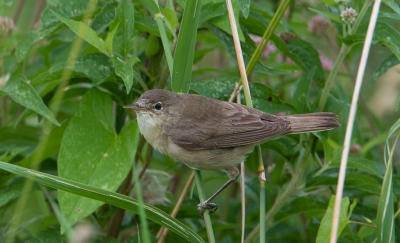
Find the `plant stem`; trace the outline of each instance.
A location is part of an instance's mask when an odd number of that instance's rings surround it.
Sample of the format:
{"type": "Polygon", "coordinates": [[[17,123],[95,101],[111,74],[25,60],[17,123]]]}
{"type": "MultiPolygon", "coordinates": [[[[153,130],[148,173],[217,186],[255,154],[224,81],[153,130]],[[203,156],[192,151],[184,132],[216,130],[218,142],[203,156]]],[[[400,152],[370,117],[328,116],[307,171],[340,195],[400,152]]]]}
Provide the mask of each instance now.
{"type": "MultiPolygon", "coordinates": [[[[305,171],[307,164],[308,159],[311,152],[312,146],[314,142],[315,137],[311,135],[307,148],[301,160],[299,168],[293,175],[292,179],[286,189],[276,200],[271,208],[266,215],[264,219],[266,223],[265,229],[271,225],[271,221],[275,215],[283,205],[286,200],[291,196],[296,189],[298,183],[305,171]]],[[[260,230],[261,225],[257,225],[247,237],[245,243],[253,242],[254,239],[260,230]]]]}
{"type": "MultiPolygon", "coordinates": [[[[286,10],[290,5],[291,1],[292,0],[283,0],[277,10],[266,30],[263,35],[260,43],[257,47],[250,60],[247,65],[246,71],[247,75],[250,75],[254,68],[256,64],[259,60],[263,51],[265,48],[272,35],[276,29],[286,10]]],[[[242,80],[238,83],[240,84],[242,80]]]]}
{"type": "MultiPolygon", "coordinates": [[[[206,200],[205,193],[202,181],[201,171],[199,170],[194,169],[193,171],[195,176],[196,183],[198,191],[198,195],[201,202],[203,202],[206,200]]],[[[204,221],[205,224],[208,237],[210,243],[215,243],[215,240],[213,231],[212,224],[210,216],[208,209],[206,209],[203,215],[204,221]]]]}

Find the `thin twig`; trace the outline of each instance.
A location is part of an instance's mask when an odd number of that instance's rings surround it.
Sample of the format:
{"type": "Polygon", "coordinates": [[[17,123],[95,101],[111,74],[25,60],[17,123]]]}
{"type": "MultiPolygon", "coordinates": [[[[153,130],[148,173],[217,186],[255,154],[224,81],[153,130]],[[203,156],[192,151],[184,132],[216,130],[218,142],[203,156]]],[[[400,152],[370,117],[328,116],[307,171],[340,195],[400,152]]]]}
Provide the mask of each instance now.
{"type": "MultiPolygon", "coordinates": [[[[183,201],[189,190],[194,180],[194,173],[192,172],[189,177],[184,188],[183,189],[177,201],[171,214],[171,216],[175,218],[181,206],[183,201]]],[[[167,235],[169,230],[167,228],[163,227],[162,226],[156,236],[158,239],[157,243],[163,243],[167,235]]]]}

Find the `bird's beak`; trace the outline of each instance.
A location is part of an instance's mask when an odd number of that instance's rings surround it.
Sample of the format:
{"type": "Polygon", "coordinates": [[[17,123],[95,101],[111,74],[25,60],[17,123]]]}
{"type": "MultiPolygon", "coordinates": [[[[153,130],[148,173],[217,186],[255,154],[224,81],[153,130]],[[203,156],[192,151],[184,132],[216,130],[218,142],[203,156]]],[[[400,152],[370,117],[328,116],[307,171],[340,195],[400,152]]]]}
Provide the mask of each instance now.
{"type": "Polygon", "coordinates": [[[129,109],[133,109],[135,111],[140,111],[145,109],[145,108],[141,106],[138,102],[135,103],[126,105],[122,108],[129,109]]]}

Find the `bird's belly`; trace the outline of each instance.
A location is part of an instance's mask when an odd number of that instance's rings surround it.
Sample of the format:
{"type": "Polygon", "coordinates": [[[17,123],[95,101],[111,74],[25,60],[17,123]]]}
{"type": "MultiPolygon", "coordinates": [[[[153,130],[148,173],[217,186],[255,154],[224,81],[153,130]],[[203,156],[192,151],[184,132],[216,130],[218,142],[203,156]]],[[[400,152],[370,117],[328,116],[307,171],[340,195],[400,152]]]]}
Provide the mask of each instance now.
{"type": "Polygon", "coordinates": [[[169,151],[168,155],[174,158],[192,168],[210,170],[219,170],[226,169],[232,166],[235,166],[245,159],[245,155],[253,151],[254,146],[253,145],[230,148],[209,149],[197,150],[187,150],[180,147],[175,144],[171,141],[169,144],[169,151]]]}

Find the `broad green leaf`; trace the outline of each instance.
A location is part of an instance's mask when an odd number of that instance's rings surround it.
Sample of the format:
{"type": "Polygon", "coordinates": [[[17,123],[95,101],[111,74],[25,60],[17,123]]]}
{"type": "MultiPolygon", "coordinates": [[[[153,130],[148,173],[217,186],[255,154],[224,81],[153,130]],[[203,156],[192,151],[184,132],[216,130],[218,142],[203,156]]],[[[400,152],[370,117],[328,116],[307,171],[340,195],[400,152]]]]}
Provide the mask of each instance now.
{"type": "Polygon", "coordinates": [[[65,24],[75,33],[90,44],[96,48],[101,52],[111,57],[111,53],[107,51],[106,45],[103,39],[100,38],[95,31],[85,24],[81,22],[68,19],[60,15],[55,12],[53,12],[55,16],[59,19],[65,24]]]}
{"type": "Polygon", "coordinates": [[[115,9],[117,8],[118,4],[115,2],[110,2],[104,6],[100,12],[96,14],[91,25],[91,28],[99,34],[108,28],[110,24],[114,20],[115,16],[115,9]]]}
{"type": "Polygon", "coordinates": [[[12,75],[6,85],[2,90],[8,94],[14,101],[25,107],[34,111],[47,119],[57,126],[61,126],[60,125],[54,116],[48,108],[43,102],[39,95],[38,95],[33,87],[29,84],[24,76],[17,73],[12,75]]]}
{"type": "Polygon", "coordinates": [[[307,109],[308,105],[309,107],[309,96],[310,84],[313,77],[316,69],[312,69],[312,70],[302,77],[298,79],[298,80],[293,87],[294,91],[292,101],[293,106],[296,108],[299,113],[306,113],[307,109]]]}
{"type": "Polygon", "coordinates": [[[383,0],[382,2],[391,8],[398,14],[400,14],[400,8],[398,3],[397,3],[393,0],[383,0]]]}
{"type": "Polygon", "coordinates": [[[199,26],[203,25],[203,24],[212,19],[223,15],[226,14],[226,7],[225,2],[221,2],[213,3],[211,2],[203,5],[200,13],[199,26]]]}
{"type": "MultiPolygon", "coordinates": [[[[378,167],[376,162],[365,158],[349,157],[348,159],[348,163],[347,167],[367,172],[378,177],[382,178],[382,170],[378,167]]],[[[332,159],[331,166],[335,166],[340,167],[341,153],[336,153],[336,156],[332,159]]]]}
{"type": "Polygon", "coordinates": [[[293,61],[301,67],[305,72],[309,72],[315,68],[314,79],[318,86],[322,88],[325,84],[324,71],[321,62],[319,58],[319,54],[310,43],[304,41],[299,39],[290,39],[287,44],[288,49],[291,54],[296,56],[297,58],[293,61]]]}
{"type": "MultiPolygon", "coordinates": [[[[96,89],[92,89],[85,94],[75,114],[70,120],[63,136],[58,159],[58,176],[111,191],[115,191],[128,173],[135,155],[135,151],[139,133],[136,122],[129,122],[118,136],[115,132],[112,117],[112,101],[109,95],[101,92],[96,89]]],[[[63,214],[67,221],[72,225],[81,219],[89,215],[103,203],[90,199],[60,191],[59,196],[60,207],[63,214]]]]}
{"type": "Polygon", "coordinates": [[[29,178],[44,185],[60,190],[89,198],[113,205],[135,213],[139,213],[139,207],[143,207],[146,211],[147,218],[158,224],[167,228],[183,238],[184,239],[190,242],[203,242],[205,241],[186,225],[180,222],[163,211],[153,206],[146,204],[139,205],[136,200],[124,195],[80,183],[75,181],[52,175],[32,170],[6,163],[0,161],[0,168],[23,177],[29,178]]]}
{"type": "Polygon", "coordinates": [[[118,29],[114,37],[113,46],[113,52],[117,53],[127,59],[129,53],[132,49],[134,45],[135,31],[135,18],[134,14],[135,12],[134,7],[132,2],[128,0],[121,0],[118,5],[115,18],[113,22],[110,26],[111,29],[114,29],[116,25],[120,24],[119,25],[118,29]]]}
{"type": "Polygon", "coordinates": [[[189,91],[191,80],[194,55],[198,24],[200,15],[201,5],[201,0],[197,0],[195,1],[188,1],[184,10],[182,20],[175,52],[173,69],[172,76],[172,82],[171,86],[173,91],[179,93],[186,93],[189,91]]]}
{"type": "MultiPolygon", "coordinates": [[[[380,182],[378,182],[376,177],[367,174],[363,174],[359,172],[354,172],[354,169],[346,173],[345,190],[351,190],[353,193],[367,195],[379,195],[381,189],[380,182]]],[[[311,188],[327,186],[336,186],[337,184],[338,176],[337,172],[337,168],[333,168],[325,171],[319,175],[311,178],[307,180],[306,187],[311,189],[311,188]]]]}
{"type": "Polygon", "coordinates": [[[321,213],[325,212],[326,208],[327,202],[321,198],[317,197],[297,197],[292,200],[286,205],[280,209],[278,213],[276,214],[275,219],[279,221],[297,214],[307,213],[321,213]]]}
{"type": "MultiPolygon", "coordinates": [[[[331,232],[333,214],[335,202],[335,196],[332,196],[328,207],[319,227],[316,242],[319,243],[329,243],[331,232]]],[[[353,210],[355,206],[355,202],[350,206],[350,210],[348,214],[347,212],[349,208],[349,199],[350,198],[346,197],[342,199],[341,204],[339,216],[339,220],[338,237],[339,237],[345,226],[349,223],[349,219],[353,210]]]]}
{"type": "Polygon", "coordinates": [[[121,77],[124,82],[126,89],[127,94],[129,93],[133,84],[133,77],[134,79],[133,70],[133,66],[135,63],[140,61],[136,56],[132,56],[127,62],[125,62],[121,60],[117,57],[116,56],[112,58],[112,59],[116,74],[120,77],[121,77]]]}
{"type": "Polygon", "coordinates": [[[111,75],[113,71],[112,68],[112,63],[109,57],[101,53],[95,53],[79,56],[73,64],[73,66],[66,66],[70,63],[64,62],[60,62],[54,65],[49,69],[50,73],[55,73],[67,68],[72,70],[77,73],[81,73],[92,80],[94,84],[98,85],[99,84],[105,81],[105,79],[111,75]]]}
{"type": "Polygon", "coordinates": [[[310,8],[308,9],[318,14],[323,16],[328,19],[337,23],[343,24],[343,22],[340,16],[336,14],[324,11],[320,11],[316,9],[310,8]]]}
{"type": "Polygon", "coordinates": [[[380,65],[374,72],[372,76],[370,81],[370,85],[376,84],[374,83],[391,68],[399,64],[400,64],[400,60],[395,54],[391,54],[382,61],[380,65]]]}
{"type": "Polygon", "coordinates": [[[263,36],[267,26],[269,25],[270,21],[263,16],[262,15],[262,14],[251,9],[250,15],[246,18],[241,18],[240,21],[241,25],[243,25],[248,31],[250,33],[254,34],[258,36],[263,36]]]}
{"type": "Polygon", "coordinates": [[[394,28],[383,22],[378,22],[376,25],[372,42],[374,44],[378,44],[383,45],[390,49],[397,57],[399,60],[400,58],[400,33],[394,28]]]}
{"type": "Polygon", "coordinates": [[[244,17],[247,18],[249,15],[250,4],[250,0],[238,0],[238,4],[241,11],[244,17]]]}

